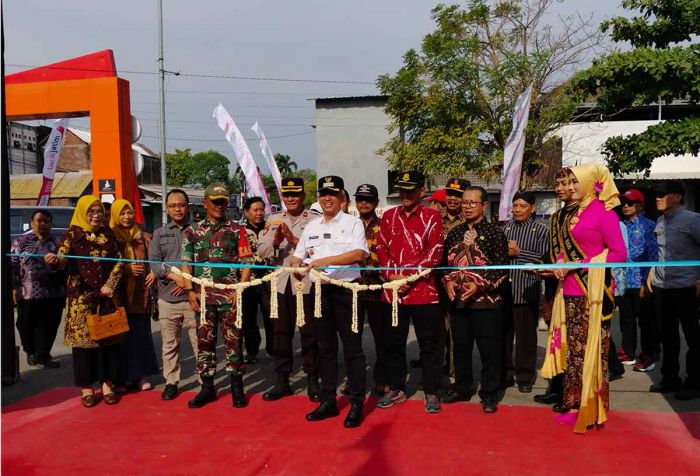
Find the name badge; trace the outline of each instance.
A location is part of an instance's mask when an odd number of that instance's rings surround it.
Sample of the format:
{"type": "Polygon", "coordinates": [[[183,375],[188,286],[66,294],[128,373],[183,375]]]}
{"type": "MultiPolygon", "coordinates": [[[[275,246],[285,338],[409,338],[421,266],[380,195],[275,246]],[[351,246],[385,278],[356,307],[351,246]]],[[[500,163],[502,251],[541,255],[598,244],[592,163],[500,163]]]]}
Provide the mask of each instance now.
{"type": "Polygon", "coordinates": [[[329,239],[331,238],[331,234],[329,233],[324,233],[323,236],[324,239],[329,239]]]}

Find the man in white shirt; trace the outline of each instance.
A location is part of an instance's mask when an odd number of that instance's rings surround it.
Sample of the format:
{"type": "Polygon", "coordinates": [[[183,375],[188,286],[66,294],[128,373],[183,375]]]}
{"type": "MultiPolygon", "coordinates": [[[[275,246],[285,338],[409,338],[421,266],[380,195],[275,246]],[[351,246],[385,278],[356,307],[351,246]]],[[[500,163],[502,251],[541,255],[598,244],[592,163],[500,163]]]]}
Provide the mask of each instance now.
{"type": "MultiPolygon", "coordinates": [[[[351,328],[352,314],[352,295],[349,289],[330,284],[322,284],[322,317],[315,322],[320,354],[321,403],[314,411],[306,415],[307,421],[316,421],[337,416],[339,412],[336,401],[338,352],[338,335],[342,341],[349,387],[350,410],[343,424],[347,429],[361,425],[365,390],[365,358],[362,348],[362,330],[364,322],[363,316],[359,316],[359,333],[354,333],[351,328]]],[[[342,281],[351,282],[359,280],[361,272],[357,269],[343,269],[343,267],[357,267],[369,255],[363,223],[360,219],[342,212],[344,182],[341,177],[327,175],[318,181],[318,193],[323,215],[308,223],[297,245],[290,265],[311,268],[334,267],[324,272],[331,278],[342,281]]]]}

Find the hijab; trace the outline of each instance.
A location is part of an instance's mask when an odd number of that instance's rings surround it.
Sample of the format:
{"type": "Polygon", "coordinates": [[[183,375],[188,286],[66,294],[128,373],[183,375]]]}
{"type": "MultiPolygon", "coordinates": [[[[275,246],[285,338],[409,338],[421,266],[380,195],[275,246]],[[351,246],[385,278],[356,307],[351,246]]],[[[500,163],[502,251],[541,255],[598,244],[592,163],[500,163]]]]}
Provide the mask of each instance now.
{"type": "Polygon", "coordinates": [[[98,202],[104,211],[104,209],[98,197],[93,195],[84,195],[78,201],[69,226],[76,226],[89,233],[94,233],[102,227],[102,223],[96,226],[90,225],[87,219],[87,213],[89,208],[96,202],[98,202]]]}
{"type": "Polygon", "coordinates": [[[140,234],[140,230],[137,224],[134,222],[130,228],[125,228],[120,224],[119,217],[124,208],[130,208],[133,212],[133,208],[129,201],[122,199],[118,199],[113,202],[111,207],[110,226],[119,244],[124,258],[131,259],[135,259],[135,255],[132,243],[140,234]]]}
{"type": "Polygon", "coordinates": [[[603,202],[606,210],[610,210],[619,205],[620,205],[619,192],[607,167],[599,164],[584,164],[571,167],[571,172],[576,178],[579,184],[579,192],[581,196],[579,200],[579,210],[584,210],[593,200],[597,199],[603,202]]]}

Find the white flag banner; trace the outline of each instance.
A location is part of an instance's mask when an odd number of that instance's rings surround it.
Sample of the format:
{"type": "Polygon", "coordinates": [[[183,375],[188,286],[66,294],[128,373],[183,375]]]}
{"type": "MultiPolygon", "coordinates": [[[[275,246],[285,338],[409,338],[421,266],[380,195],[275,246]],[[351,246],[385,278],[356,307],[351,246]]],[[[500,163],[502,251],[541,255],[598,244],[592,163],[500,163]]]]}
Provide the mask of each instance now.
{"type": "Polygon", "coordinates": [[[274,155],[271,149],[264,133],[257,120],[251,128],[251,129],[257,136],[259,140],[259,146],[263,155],[266,160],[272,177],[275,183],[282,206],[284,208],[284,203],[282,199],[281,188],[281,182],[282,178],[274,157],[274,155]]]}
{"type": "Polygon", "coordinates": [[[226,140],[230,143],[233,149],[240,167],[246,179],[247,193],[249,197],[258,196],[264,200],[266,211],[271,213],[271,208],[268,194],[264,186],[262,178],[251,153],[244,138],[239,129],[226,109],[225,109],[221,103],[213,110],[213,117],[216,119],[219,126],[225,133],[226,140]]]}
{"type": "Polygon", "coordinates": [[[49,202],[57,166],[62,148],[64,144],[69,121],[68,119],[60,119],[55,122],[45,147],[42,185],[36,203],[37,206],[47,206],[49,202]]]}
{"type": "Polygon", "coordinates": [[[513,197],[518,190],[521,176],[523,152],[526,138],[525,133],[529,118],[529,111],[531,98],[532,86],[530,86],[520,95],[516,103],[513,119],[513,123],[512,130],[506,142],[504,150],[504,161],[502,181],[502,190],[499,207],[499,220],[504,221],[511,218],[511,202],[513,197]]]}

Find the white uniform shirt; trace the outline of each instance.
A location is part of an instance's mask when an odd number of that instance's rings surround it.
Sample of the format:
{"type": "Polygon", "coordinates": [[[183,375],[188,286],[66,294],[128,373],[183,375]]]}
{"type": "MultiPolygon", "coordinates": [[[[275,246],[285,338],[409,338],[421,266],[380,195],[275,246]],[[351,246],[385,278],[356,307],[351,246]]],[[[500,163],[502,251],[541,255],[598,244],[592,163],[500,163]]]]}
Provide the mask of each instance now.
{"type": "MultiPolygon", "coordinates": [[[[297,245],[293,256],[308,263],[314,260],[330,256],[340,255],[355,250],[362,250],[365,258],[369,255],[363,222],[358,218],[340,211],[338,215],[327,222],[323,216],[314,219],[307,224],[297,245]]],[[[353,281],[360,278],[360,271],[356,269],[349,270],[335,268],[326,270],[327,275],[334,279],[345,281],[353,281]]],[[[349,266],[358,267],[360,263],[349,266]]]]}

